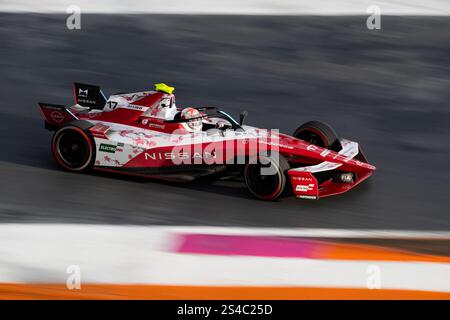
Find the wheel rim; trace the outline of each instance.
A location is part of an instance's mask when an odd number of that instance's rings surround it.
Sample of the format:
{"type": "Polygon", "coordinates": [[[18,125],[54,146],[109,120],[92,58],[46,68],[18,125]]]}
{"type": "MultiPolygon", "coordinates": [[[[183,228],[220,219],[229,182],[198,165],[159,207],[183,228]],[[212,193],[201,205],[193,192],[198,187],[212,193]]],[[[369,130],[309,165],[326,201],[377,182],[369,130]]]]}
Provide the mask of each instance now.
{"type": "Polygon", "coordinates": [[[246,175],[247,181],[246,181],[249,188],[253,193],[260,197],[265,198],[270,198],[277,194],[280,190],[281,185],[280,176],[278,172],[272,175],[261,175],[261,168],[270,166],[270,164],[264,165],[258,163],[256,164],[248,164],[246,175]]]}
{"type": "Polygon", "coordinates": [[[79,168],[85,165],[89,159],[90,155],[89,144],[85,137],[84,137],[77,132],[73,130],[67,130],[59,135],[56,142],[57,151],[58,155],[63,162],[69,167],[74,169],[79,168]]]}

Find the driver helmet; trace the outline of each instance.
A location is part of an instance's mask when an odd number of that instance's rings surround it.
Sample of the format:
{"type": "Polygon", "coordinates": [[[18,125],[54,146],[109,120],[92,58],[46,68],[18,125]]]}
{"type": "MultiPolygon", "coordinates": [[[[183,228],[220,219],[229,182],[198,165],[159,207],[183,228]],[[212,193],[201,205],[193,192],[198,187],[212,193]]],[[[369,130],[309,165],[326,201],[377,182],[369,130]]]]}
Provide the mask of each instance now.
{"type": "Polygon", "coordinates": [[[189,107],[184,109],[183,109],[181,113],[181,119],[187,120],[192,119],[199,118],[199,119],[189,121],[185,123],[190,130],[195,131],[201,131],[202,129],[202,121],[203,120],[198,117],[201,117],[201,114],[197,109],[189,107]]]}

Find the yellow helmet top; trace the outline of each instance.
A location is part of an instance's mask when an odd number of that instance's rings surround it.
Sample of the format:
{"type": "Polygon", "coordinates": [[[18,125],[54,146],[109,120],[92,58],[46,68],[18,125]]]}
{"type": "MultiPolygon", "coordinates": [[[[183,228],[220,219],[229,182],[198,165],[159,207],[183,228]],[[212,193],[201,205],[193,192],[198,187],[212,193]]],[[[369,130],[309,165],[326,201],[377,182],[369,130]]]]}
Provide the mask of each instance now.
{"type": "Polygon", "coordinates": [[[172,94],[175,88],[167,85],[164,83],[159,83],[155,84],[155,90],[170,94],[172,94]]]}

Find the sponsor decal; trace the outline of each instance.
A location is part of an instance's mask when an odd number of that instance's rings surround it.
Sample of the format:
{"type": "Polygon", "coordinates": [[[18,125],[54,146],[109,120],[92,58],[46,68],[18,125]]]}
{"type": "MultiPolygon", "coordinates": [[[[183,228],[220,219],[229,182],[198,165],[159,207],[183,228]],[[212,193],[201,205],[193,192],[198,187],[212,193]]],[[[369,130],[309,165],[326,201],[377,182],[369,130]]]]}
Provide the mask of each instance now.
{"type": "Polygon", "coordinates": [[[293,180],[306,181],[313,181],[313,178],[307,177],[301,177],[295,176],[294,175],[293,180]]]}
{"type": "Polygon", "coordinates": [[[57,123],[61,123],[64,119],[64,115],[59,111],[53,111],[50,115],[50,117],[53,121],[57,123]]]}
{"type": "Polygon", "coordinates": [[[164,152],[166,153],[157,152],[149,153],[145,152],[144,157],[145,155],[145,160],[163,160],[184,159],[207,159],[216,158],[216,153],[214,152],[202,152],[204,153],[198,152],[191,153],[185,152],[181,152],[177,153],[171,152],[164,152]]]}
{"type": "Polygon", "coordinates": [[[296,187],[296,191],[302,192],[306,192],[311,191],[313,190],[315,185],[313,184],[310,184],[306,185],[297,185],[296,187]]]}
{"type": "Polygon", "coordinates": [[[299,195],[296,197],[306,199],[316,200],[317,198],[317,196],[303,195],[299,195]]]}
{"type": "Polygon", "coordinates": [[[88,89],[83,90],[80,88],[79,87],[78,95],[81,97],[88,97],[88,89]]]}
{"type": "Polygon", "coordinates": [[[150,123],[152,122],[148,123],[148,126],[151,127],[160,129],[164,129],[165,127],[165,125],[154,123],[150,123]]]}
{"type": "Polygon", "coordinates": [[[326,149],[323,151],[322,151],[320,155],[323,157],[326,157],[330,152],[330,150],[326,149]]]}
{"type": "Polygon", "coordinates": [[[147,119],[143,119],[141,123],[143,124],[141,125],[147,126],[153,128],[164,129],[165,127],[165,125],[161,123],[157,123],[153,122],[158,120],[155,119],[151,120],[147,119]]]}
{"type": "Polygon", "coordinates": [[[122,152],[124,151],[123,146],[124,148],[124,143],[118,143],[117,145],[116,152],[122,152]]]}
{"type": "Polygon", "coordinates": [[[111,153],[115,153],[117,148],[117,146],[108,144],[101,144],[99,148],[99,151],[111,153]]]}
{"type": "Polygon", "coordinates": [[[83,99],[79,99],[78,101],[82,103],[91,104],[96,104],[96,101],[95,100],[83,99]]]}
{"type": "Polygon", "coordinates": [[[294,149],[294,147],[286,145],[273,142],[270,142],[262,140],[258,140],[258,142],[264,144],[276,147],[280,147],[288,149],[294,149]]]}
{"type": "Polygon", "coordinates": [[[144,111],[148,109],[148,107],[146,107],[135,105],[130,104],[124,108],[131,109],[140,111],[144,111]]]}

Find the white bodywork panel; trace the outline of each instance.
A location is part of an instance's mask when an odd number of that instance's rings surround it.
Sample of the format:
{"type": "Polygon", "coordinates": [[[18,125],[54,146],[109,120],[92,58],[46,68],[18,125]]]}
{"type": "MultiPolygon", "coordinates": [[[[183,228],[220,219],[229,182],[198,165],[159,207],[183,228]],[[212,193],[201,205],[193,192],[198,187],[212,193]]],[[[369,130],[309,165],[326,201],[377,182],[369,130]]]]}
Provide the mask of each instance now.
{"type": "MultiPolygon", "coordinates": [[[[337,163],[325,161],[316,165],[296,168],[295,169],[291,169],[288,171],[297,172],[313,172],[311,173],[320,172],[334,170],[342,165],[341,163],[337,163]]],[[[344,139],[340,140],[342,146],[342,150],[338,154],[345,156],[349,160],[354,158],[359,152],[358,143],[344,139]]]]}

